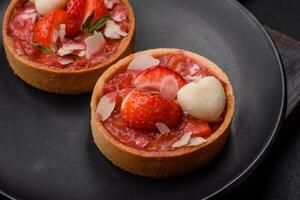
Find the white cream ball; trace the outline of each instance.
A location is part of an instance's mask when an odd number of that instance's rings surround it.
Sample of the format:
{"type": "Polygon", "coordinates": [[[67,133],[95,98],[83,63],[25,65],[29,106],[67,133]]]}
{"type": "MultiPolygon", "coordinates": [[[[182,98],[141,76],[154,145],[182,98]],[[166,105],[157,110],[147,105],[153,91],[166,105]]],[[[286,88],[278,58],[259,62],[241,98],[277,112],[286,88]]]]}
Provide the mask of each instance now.
{"type": "Polygon", "coordinates": [[[183,110],[193,117],[197,119],[202,120],[209,122],[216,121],[220,117],[224,110],[226,102],[226,97],[224,89],[220,81],[213,76],[210,76],[202,78],[197,82],[192,82],[186,85],[179,90],[177,94],[177,100],[183,110]]]}
{"type": "Polygon", "coordinates": [[[67,5],[68,1],[69,0],[35,0],[35,6],[38,13],[42,15],[45,15],[54,10],[58,9],[63,8],[67,5]]]}

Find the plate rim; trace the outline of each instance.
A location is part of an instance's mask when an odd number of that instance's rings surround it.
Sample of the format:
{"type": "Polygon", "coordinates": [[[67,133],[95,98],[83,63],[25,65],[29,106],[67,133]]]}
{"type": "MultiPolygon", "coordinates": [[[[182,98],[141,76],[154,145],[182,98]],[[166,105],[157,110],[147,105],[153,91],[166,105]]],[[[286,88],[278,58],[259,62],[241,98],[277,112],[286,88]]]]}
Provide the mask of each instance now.
{"type": "Polygon", "coordinates": [[[259,166],[270,151],[270,150],[274,143],[277,137],[286,115],[287,103],[287,90],[286,75],[282,59],[276,46],[273,40],[260,21],[245,7],[241,3],[236,0],[229,0],[227,1],[233,4],[244,13],[248,16],[261,31],[266,40],[269,44],[274,54],[279,65],[280,73],[281,77],[282,91],[281,90],[282,95],[279,115],[278,115],[276,123],[272,133],[269,138],[264,145],[262,149],[249,165],[242,172],[229,182],[211,194],[201,199],[203,200],[207,200],[212,198],[219,197],[224,194],[228,193],[236,187],[245,181],[255,170],[259,166]]]}
{"type": "MultiPolygon", "coordinates": [[[[231,191],[236,187],[245,181],[255,170],[264,159],[269,152],[273,144],[277,137],[285,117],[287,105],[287,92],[286,77],[284,68],[282,60],[280,56],[277,48],[272,39],[260,21],[245,7],[241,3],[236,0],[227,0],[227,2],[231,3],[235,6],[247,16],[248,16],[261,32],[265,39],[269,44],[276,58],[280,70],[282,89],[282,95],[279,115],[278,115],[275,126],[269,138],[264,145],[262,149],[254,159],[249,165],[249,166],[242,171],[233,179],[219,189],[212,193],[201,199],[206,200],[213,198],[218,197],[231,191]]],[[[0,189],[0,197],[3,196],[7,198],[13,200],[18,199],[12,195],[7,193],[0,189]]]]}

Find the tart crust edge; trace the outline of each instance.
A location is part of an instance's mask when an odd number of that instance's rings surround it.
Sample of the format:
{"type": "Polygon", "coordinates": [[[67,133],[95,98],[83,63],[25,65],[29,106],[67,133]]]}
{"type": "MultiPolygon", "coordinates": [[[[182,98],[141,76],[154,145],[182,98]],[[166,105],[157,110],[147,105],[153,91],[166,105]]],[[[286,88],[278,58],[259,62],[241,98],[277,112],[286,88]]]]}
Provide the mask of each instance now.
{"type": "Polygon", "coordinates": [[[135,22],[133,10],[128,0],[122,0],[128,9],[129,15],[130,30],[127,37],[123,38],[116,51],[106,62],[99,64],[87,69],[74,70],[68,69],[59,69],[49,68],[49,66],[37,63],[17,54],[14,50],[12,38],[7,33],[10,18],[15,7],[19,0],[12,0],[9,5],[5,13],[3,23],[2,29],[4,49],[5,49],[7,59],[14,73],[24,81],[34,87],[47,92],[61,94],[79,94],[88,92],[93,90],[95,84],[100,75],[108,68],[119,60],[133,52],[134,42],[135,22]]]}
{"type": "Polygon", "coordinates": [[[107,158],[115,165],[124,170],[137,175],[156,178],[162,178],[182,175],[208,163],[210,161],[214,159],[222,149],[226,142],[229,134],[230,124],[233,116],[235,103],[233,94],[233,90],[229,80],[224,72],[215,64],[204,57],[188,51],[176,49],[153,49],[133,54],[121,60],[105,72],[99,79],[94,90],[91,102],[91,124],[94,141],[99,149],[103,154],[107,158]],[[110,80],[114,76],[122,71],[124,71],[131,60],[138,55],[143,53],[147,53],[155,57],[158,57],[167,54],[183,53],[196,61],[205,65],[212,74],[225,83],[226,99],[226,110],[224,120],[220,127],[208,138],[206,143],[193,147],[182,147],[173,151],[159,152],[153,152],[135,149],[121,143],[117,140],[106,130],[102,124],[96,120],[96,111],[97,103],[102,95],[102,91],[106,80],[110,80]]]}

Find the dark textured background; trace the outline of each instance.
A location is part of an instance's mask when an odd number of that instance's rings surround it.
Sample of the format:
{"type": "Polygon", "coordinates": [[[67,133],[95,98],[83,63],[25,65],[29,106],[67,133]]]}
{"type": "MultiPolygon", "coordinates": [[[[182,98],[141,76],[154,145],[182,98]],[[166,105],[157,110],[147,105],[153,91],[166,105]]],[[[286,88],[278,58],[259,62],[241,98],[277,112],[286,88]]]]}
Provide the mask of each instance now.
{"type": "MultiPolygon", "coordinates": [[[[271,200],[295,200],[300,199],[300,129],[299,125],[300,119],[300,106],[299,104],[287,119],[275,143],[266,159],[250,177],[246,181],[233,191],[227,195],[226,199],[235,199],[252,200],[256,199],[271,200]]],[[[241,0],[239,1],[246,6],[262,23],[267,25],[272,28],[282,32],[300,41],[300,11],[299,13],[300,4],[300,0],[241,0]]]]}
{"type": "MultiPolygon", "coordinates": [[[[274,200],[293,200],[300,199],[300,129],[299,125],[300,119],[300,106],[298,106],[287,119],[272,150],[268,155],[265,160],[251,176],[240,186],[233,191],[227,194],[226,199],[238,199],[251,200],[255,199],[274,200]]],[[[300,40],[300,11],[299,13],[300,4],[300,0],[240,0],[262,23],[267,25],[272,28],[278,30],[299,40],[300,40]]]]}

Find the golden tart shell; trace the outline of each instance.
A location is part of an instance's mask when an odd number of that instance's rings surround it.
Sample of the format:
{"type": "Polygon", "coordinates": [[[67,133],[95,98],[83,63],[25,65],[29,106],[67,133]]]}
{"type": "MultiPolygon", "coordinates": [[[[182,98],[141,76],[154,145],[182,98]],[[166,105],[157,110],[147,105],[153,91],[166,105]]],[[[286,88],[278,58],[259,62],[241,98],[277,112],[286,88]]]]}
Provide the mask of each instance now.
{"type": "Polygon", "coordinates": [[[188,51],[176,49],[153,49],[130,55],[116,63],[105,72],[102,75],[97,82],[92,96],[91,105],[91,124],[94,141],[101,152],[115,165],[122,169],[137,175],[156,178],[176,176],[182,175],[208,163],[210,161],[221,151],[228,137],[230,126],[234,111],[234,101],[233,90],[228,78],[224,72],[215,64],[204,57],[188,51]],[[182,53],[193,59],[198,63],[207,67],[209,71],[225,84],[225,90],[227,99],[226,110],[223,123],[207,140],[207,142],[198,146],[190,147],[182,147],[171,151],[159,152],[140,150],[130,147],[116,140],[105,128],[101,122],[96,119],[96,108],[98,103],[103,95],[103,89],[105,82],[111,79],[119,73],[125,71],[129,63],[138,55],[145,53],[158,57],[168,54],[175,54],[182,53]]]}
{"type": "Polygon", "coordinates": [[[21,0],[12,0],[9,5],[5,13],[2,30],[3,38],[3,42],[7,58],[11,67],[16,75],[30,85],[44,91],[53,93],[64,94],[78,94],[92,91],[97,80],[102,73],[113,64],[122,58],[133,52],[134,40],[135,22],[133,10],[128,0],[121,0],[126,6],[128,10],[129,16],[130,29],[127,37],[122,39],[115,53],[106,61],[89,68],[76,70],[68,69],[50,68],[49,66],[38,63],[35,62],[17,54],[14,49],[12,39],[7,32],[11,16],[15,7],[21,0]]]}

